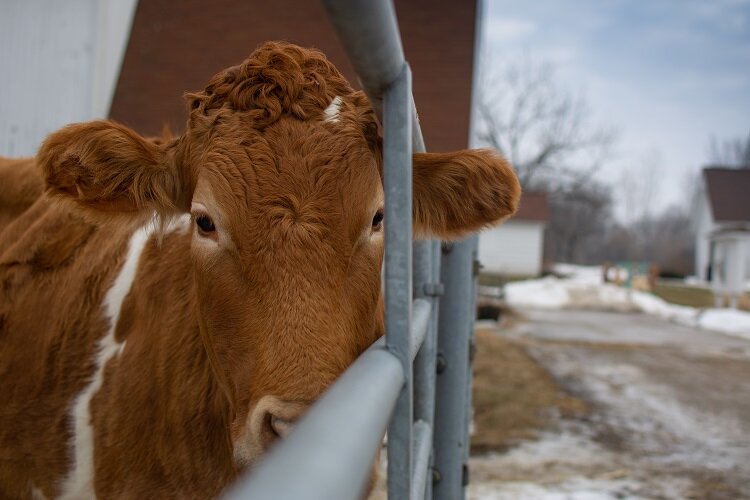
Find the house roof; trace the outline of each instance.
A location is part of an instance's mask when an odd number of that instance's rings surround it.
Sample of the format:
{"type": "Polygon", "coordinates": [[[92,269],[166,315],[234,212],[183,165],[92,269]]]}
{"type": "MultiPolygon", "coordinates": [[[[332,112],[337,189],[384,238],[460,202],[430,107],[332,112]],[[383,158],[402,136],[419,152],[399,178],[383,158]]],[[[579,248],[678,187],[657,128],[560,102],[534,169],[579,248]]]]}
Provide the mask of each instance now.
{"type": "Polygon", "coordinates": [[[549,211],[547,193],[543,192],[523,192],[518,211],[511,219],[515,220],[532,221],[547,222],[549,218],[549,211]]]}
{"type": "Polygon", "coordinates": [[[704,168],[704,175],[709,202],[714,221],[719,222],[750,222],[750,169],[737,169],[718,167],[704,168]]]}

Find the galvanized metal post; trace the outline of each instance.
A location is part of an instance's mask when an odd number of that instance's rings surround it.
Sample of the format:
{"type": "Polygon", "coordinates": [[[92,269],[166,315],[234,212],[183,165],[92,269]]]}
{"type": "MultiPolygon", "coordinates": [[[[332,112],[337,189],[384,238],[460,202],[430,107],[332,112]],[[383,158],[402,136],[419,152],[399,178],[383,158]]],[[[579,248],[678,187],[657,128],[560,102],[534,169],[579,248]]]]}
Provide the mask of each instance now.
{"type": "Polygon", "coordinates": [[[402,72],[385,92],[383,106],[384,140],[385,241],[386,247],[385,271],[386,333],[386,346],[401,362],[407,379],[400,393],[388,431],[388,490],[397,498],[408,498],[410,494],[412,463],[412,367],[411,344],[412,282],[412,121],[411,73],[408,66],[404,65],[402,72]]]}
{"type": "Polygon", "coordinates": [[[471,290],[468,307],[470,312],[467,326],[469,349],[469,355],[466,368],[467,372],[466,379],[466,385],[465,422],[463,426],[463,430],[467,444],[464,449],[464,456],[463,483],[466,488],[470,480],[469,457],[470,459],[470,429],[474,414],[473,401],[473,361],[476,348],[475,339],[476,301],[477,293],[478,275],[480,267],[480,263],[478,257],[478,242],[479,236],[475,234],[466,240],[471,249],[471,258],[472,262],[471,273],[471,290]]]}
{"type": "MultiPolygon", "coordinates": [[[[436,482],[434,492],[434,499],[465,499],[465,488],[469,480],[468,464],[470,451],[469,428],[473,416],[472,385],[472,360],[474,349],[474,326],[476,306],[476,281],[478,236],[473,236],[464,241],[450,246],[449,256],[442,265],[445,286],[447,291],[441,304],[438,346],[439,365],[441,369],[436,390],[435,455],[436,482]]],[[[482,35],[486,5],[485,0],[476,0],[476,11],[471,113],[469,140],[470,146],[476,147],[476,127],[481,77],[482,35]]]]}
{"type": "Polygon", "coordinates": [[[414,417],[416,421],[425,423],[425,430],[428,434],[424,438],[428,440],[428,456],[425,463],[415,464],[415,468],[419,466],[424,468],[424,476],[414,480],[422,480],[421,484],[412,484],[412,499],[431,498],[432,480],[431,466],[432,468],[434,408],[436,373],[437,328],[437,310],[441,288],[435,276],[435,262],[439,262],[439,243],[432,241],[414,242],[414,297],[429,300],[432,305],[430,322],[425,340],[414,363],[414,417]]]}
{"type": "Polygon", "coordinates": [[[457,500],[465,498],[464,488],[467,470],[465,459],[468,455],[467,422],[467,408],[470,373],[469,369],[470,339],[474,316],[473,300],[474,294],[474,281],[473,277],[475,240],[471,238],[460,242],[444,245],[441,274],[445,289],[439,313],[438,350],[438,371],[436,387],[434,442],[435,449],[434,464],[437,480],[433,487],[433,497],[437,500],[457,500]]]}

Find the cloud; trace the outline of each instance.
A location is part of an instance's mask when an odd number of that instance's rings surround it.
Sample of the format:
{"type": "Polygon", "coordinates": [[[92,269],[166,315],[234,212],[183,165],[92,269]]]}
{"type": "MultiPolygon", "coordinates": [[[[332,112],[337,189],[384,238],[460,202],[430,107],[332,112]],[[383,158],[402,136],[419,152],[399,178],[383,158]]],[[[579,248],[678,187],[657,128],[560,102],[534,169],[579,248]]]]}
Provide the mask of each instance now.
{"type": "Polygon", "coordinates": [[[496,42],[518,41],[531,35],[536,31],[536,25],[528,20],[500,17],[491,17],[487,19],[486,31],[487,35],[496,42]]]}
{"type": "Polygon", "coordinates": [[[606,180],[617,179],[620,172],[638,161],[642,152],[652,149],[661,151],[665,176],[661,180],[665,203],[683,195],[676,186],[687,172],[695,172],[707,160],[706,147],[712,134],[720,138],[745,137],[750,127],[750,45],[750,0],[663,0],[651,2],[580,0],[573,5],[555,0],[520,2],[513,0],[489,0],[485,28],[486,62],[497,69],[525,60],[554,63],[559,86],[583,95],[597,120],[620,131],[619,157],[605,165],[600,174],[606,180]]]}

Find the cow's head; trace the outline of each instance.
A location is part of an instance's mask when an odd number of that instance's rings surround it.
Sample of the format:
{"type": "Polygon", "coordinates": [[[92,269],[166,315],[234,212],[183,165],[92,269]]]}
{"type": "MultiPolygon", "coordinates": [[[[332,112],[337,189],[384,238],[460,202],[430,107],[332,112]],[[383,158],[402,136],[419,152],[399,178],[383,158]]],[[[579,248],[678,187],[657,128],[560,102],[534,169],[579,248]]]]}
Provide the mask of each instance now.
{"type": "MultiPolygon", "coordinates": [[[[263,45],[245,63],[217,74],[203,91],[189,95],[190,116],[184,136],[162,143],[146,140],[123,126],[104,121],[68,126],[50,137],[39,152],[48,190],[90,210],[111,213],[192,214],[191,250],[200,332],[217,378],[233,408],[232,438],[239,463],[250,463],[349,365],[383,332],[380,276],[384,249],[383,221],[382,150],[376,119],[363,93],[355,91],[321,53],[278,42],[263,45]]],[[[499,155],[489,151],[463,151],[451,153],[413,155],[413,225],[417,236],[453,239],[497,222],[514,212],[521,190],[512,169],[499,155]]]]}

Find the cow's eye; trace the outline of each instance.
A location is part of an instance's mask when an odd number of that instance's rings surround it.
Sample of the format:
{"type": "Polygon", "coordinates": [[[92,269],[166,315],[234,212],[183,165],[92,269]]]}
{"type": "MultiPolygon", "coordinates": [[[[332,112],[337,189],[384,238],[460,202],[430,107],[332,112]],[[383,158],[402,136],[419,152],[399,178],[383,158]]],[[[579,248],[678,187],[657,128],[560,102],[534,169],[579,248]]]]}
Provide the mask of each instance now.
{"type": "Polygon", "coordinates": [[[195,221],[201,233],[211,233],[215,231],[215,226],[211,218],[204,214],[196,216],[195,221]]]}
{"type": "Polygon", "coordinates": [[[383,209],[379,209],[374,216],[372,222],[372,226],[373,230],[380,230],[382,227],[384,216],[384,214],[383,209]]]}

